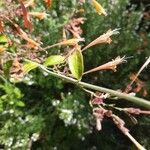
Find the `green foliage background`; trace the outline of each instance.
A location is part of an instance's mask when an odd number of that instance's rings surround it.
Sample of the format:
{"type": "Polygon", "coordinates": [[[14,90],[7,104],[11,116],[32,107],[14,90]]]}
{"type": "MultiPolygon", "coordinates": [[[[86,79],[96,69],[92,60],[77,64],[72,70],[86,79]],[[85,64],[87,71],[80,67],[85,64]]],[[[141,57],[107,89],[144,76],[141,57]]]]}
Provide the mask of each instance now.
{"type": "MultiPolygon", "coordinates": [[[[77,87],[65,82],[50,76],[38,69],[36,69],[27,76],[25,82],[21,83],[13,84],[1,76],[0,83],[0,143],[1,149],[12,150],[25,150],[29,149],[29,141],[33,141],[32,150],[74,150],[78,149],[87,150],[109,150],[113,149],[117,150],[124,149],[135,149],[131,142],[117,129],[109,119],[105,119],[102,125],[104,129],[100,132],[96,131],[95,126],[95,121],[92,115],[92,110],[89,105],[89,101],[90,97],[83,91],[77,87]]],[[[108,10],[108,17],[99,16],[88,2],[83,5],[85,12],[81,15],[87,19],[82,26],[83,32],[83,37],[85,37],[85,45],[111,28],[111,29],[120,28],[120,34],[113,37],[113,42],[109,45],[98,45],[89,49],[84,52],[85,70],[92,68],[107,62],[118,56],[133,56],[133,59],[129,59],[128,62],[121,65],[116,73],[109,71],[98,72],[88,75],[83,78],[83,81],[98,85],[115,89],[124,88],[129,82],[128,76],[130,73],[137,72],[141,65],[145,62],[145,58],[150,55],[149,47],[143,47],[143,40],[140,35],[140,31],[145,33],[148,39],[150,35],[146,33],[146,25],[139,27],[142,16],[142,10],[136,10],[134,6],[130,6],[128,0],[117,0],[113,1],[105,0],[101,0],[101,4],[108,10]]],[[[62,28],[69,20],[78,7],[76,0],[68,1],[64,0],[58,1],[54,1],[51,9],[46,9],[42,1],[38,0],[36,8],[35,6],[34,11],[46,11],[48,15],[45,20],[40,20],[33,19],[34,29],[33,36],[41,37],[44,46],[56,43],[62,38],[62,28]]],[[[150,142],[149,137],[150,133],[148,129],[150,121],[148,117],[139,116],[137,117],[139,124],[134,125],[127,116],[117,112],[126,121],[126,125],[130,130],[132,135],[142,144],[148,149],[150,148],[150,142]]],[[[144,80],[148,81],[150,71],[148,67],[142,74],[141,76],[144,80]]],[[[49,51],[49,55],[60,53],[62,49],[54,48],[49,51]]],[[[123,103],[119,103],[120,106],[131,106],[131,104],[123,103]]],[[[147,84],[149,88],[149,82],[147,84]]]]}

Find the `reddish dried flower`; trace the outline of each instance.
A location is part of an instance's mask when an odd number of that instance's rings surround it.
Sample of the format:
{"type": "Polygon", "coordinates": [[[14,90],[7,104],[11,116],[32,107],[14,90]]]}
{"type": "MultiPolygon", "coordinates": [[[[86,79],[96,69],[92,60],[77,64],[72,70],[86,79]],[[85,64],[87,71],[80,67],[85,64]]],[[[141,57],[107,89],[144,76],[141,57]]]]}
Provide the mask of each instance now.
{"type": "Polygon", "coordinates": [[[124,108],[124,112],[125,111],[129,113],[138,115],[141,114],[148,114],[149,116],[150,112],[150,111],[146,111],[136,108],[131,108],[133,107],[129,108],[124,108]]]}
{"type": "Polygon", "coordinates": [[[81,17],[79,18],[74,18],[66,25],[66,29],[72,33],[75,38],[81,38],[82,30],[80,26],[80,24],[83,24],[85,19],[86,18],[81,17]]]}
{"type": "Polygon", "coordinates": [[[99,132],[102,128],[101,125],[101,123],[104,117],[105,113],[107,110],[106,110],[102,108],[94,108],[93,111],[93,115],[95,116],[96,120],[96,127],[99,132]]]}
{"type": "Polygon", "coordinates": [[[101,122],[102,120],[98,118],[96,118],[96,119],[96,128],[99,132],[102,128],[101,122]]]}
{"type": "Polygon", "coordinates": [[[23,68],[22,63],[21,65],[18,59],[19,58],[14,58],[16,59],[14,60],[12,66],[10,70],[10,78],[11,82],[16,82],[21,81],[24,75],[23,72],[23,68]]]}
{"type": "Polygon", "coordinates": [[[114,122],[121,131],[125,134],[129,132],[129,131],[125,126],[124,128],[125,123],[122,119],[115,115],[112,115],[112,118],[114,122]]]}
{"type": "Polygon", "coordinates": [[[124,108],[125,111],[132,114],[140,114],[141,110],[137,108],[124,108]]]}
{"type": "Polygon", "coordinates": [[[32,48],[37,49],[40,44],[36,42],[32,39],[28,37],[27,33],[22,30],[19,25],[18,25],[13,22],[8,18],[6,19],[8,20],[12,23],[20,37],[27,41],[28,43],[27,47],[28,46],[30,48],[32,48]]]}
{"type": "Polygon", "coordinates": [[[131,85],[127,85],[126,90],[125,88],[124,93],[129,93],[132,89],[131,85]]]}
{"type": "Polygon", "coordinates": [[[97,98],[95,98],[91,100],[91,104],[95,105],[99,105],[103,103],[103,99],[101,98],[95,97],[97,98]]]}
{"type": "Polygon", "coordinates": [[[32,29],[32,25],[30,21],[29,15],[25,6],[23,3],[24,2],[20,2],[21,7],[23,15],[24,22],[24,26],[29,29],[30,29],[31,32],[32,29]]]}
{"type": "Polygon", "coordinates": [[[4,25],[3,21],[0,17],[0,33],[3,32],[4,28],[3,30],[4,25]]]}
{"type": "Polygon", "coordinates": [[[44,0],[46,4],[46,5],[49,9],[52,5],[52,0],[44,0]]]}
{"type": "Polygon", "coordinates": [[[105,113],[105,116],[110,117],[111,117],[113,113],[111,112],[113,111],[109,110],[105,113]]]}
{"type": "Polygon", "coordinates": [[[136,86],[133,90],[135,93],[138,93],[143,90],[143,95],[144,97],[147,96],[148,92],[147,91],[147,87],[146,83],[138,78],[135,74],[131,74],[129,77],[132,82],[128,85],[127,86],[125,90],[125,93],[127,93],[132,90],[132,88],[131,86],[134,81],[136,84],[136,86]]]}

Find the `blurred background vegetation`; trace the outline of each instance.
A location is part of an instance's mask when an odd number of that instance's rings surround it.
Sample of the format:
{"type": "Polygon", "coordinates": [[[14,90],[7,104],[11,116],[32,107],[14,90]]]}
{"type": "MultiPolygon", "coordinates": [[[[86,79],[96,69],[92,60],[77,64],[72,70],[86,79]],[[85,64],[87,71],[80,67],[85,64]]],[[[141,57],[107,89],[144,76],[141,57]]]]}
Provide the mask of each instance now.
{"type": "MultiPolygon", "coordinates": [[[[29,149],[38,150],[74,150],[78,149],[87,150],[123,150],[136,149],[133,145],[115,126],[109,119],[105,119],[102,124],[102,131],[98,132],[95,128],[95,120],[92,114],[92,110],[89,105],[90,96],[77,87],[56,78],[50,76],[38,69],[33,70],[26,78],[24,81],[16,84],[10,82],[8,74],[9,62],[4,65],[5,71],[5,75],[0,74],[0,149],[9,150],[25,150],[29,149]]],[[[94,46],[84,52],[85,64],[85,70],[89,70],[89,69],[105,63],[119,56],[133,57],[127,60],[127,62],[119,66],[117,72],[107,71],[103,71],[90,74],[84,77],[82,81],[110,88],[115,90],[120,89],[125,89],[126,85],[130,82],[129,75],[138,71],[150,54],[150,44],[149,21],[150,17],[149,10],[150,3],[140,1],[118,0],[100,0],[101,4],[106,8],[108,15],[107,17],[99,16],[95,11],[89,1],[80,6],[78,0],[73,0],[69,1],[63,0],[53,0],[52,5],[50,9],[46,8],[44,2],[40,0],[36,0],[36,7],[32,8],[32,11],[46,12],[48,14],[45,20],[32,19],[34,30],[31,36],[40,38],[44,47],[59,42],[62,38],[63,28],[69,21],[73,17],[86,17],[85,23],[81,25],[83,32],[82,36],[85,40],[84,46],[109,29],[120,28],[120,34],[113,37],[113,42],[109,45],[94,46]]],[[[150,149],[150,132],[149,128],[150,122],[150,118],[141,115],[137,117],[138,124],[134,124],[127,115],[125,115],[119,112],[115,112],[118,114],[126,121],[126,125],[132,134],[145,148],[150,149]]],[[[147,67],[140,75],[140,79],[146,83],[148,91],[148,94],[150,91],[150,67],[147,67]]],[[[54,48],[49,51],[49,55],[54,54],[58,54],[62,51],[61,48],[54,48]]],[[[116,105],[120,106],[135,106],[132,104],[123,102],[116,105]]],[[[136,94],[142,98],[142,93],[136,94]]],[[[148,99],[150,98],[149,94],[145,98],[148,99]]],[[[0,8],[1,10],[3,6],[1,3],[0,8]]]]}

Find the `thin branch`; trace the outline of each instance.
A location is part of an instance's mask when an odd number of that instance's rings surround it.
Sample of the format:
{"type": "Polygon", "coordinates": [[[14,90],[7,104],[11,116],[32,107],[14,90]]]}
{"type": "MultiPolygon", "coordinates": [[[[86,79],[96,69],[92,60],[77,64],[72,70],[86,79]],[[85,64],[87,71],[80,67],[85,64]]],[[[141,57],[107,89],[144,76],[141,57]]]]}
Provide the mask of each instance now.
{"type": "Polygon", "coordinates": [[[111,119],[112,117],[113,121],[121,132],[129,138],[139,150],[146,150],[134,137],[130,134],[128,129],[124,126],[125,124],[125,123],[122,119],[117,116],[113,114],[112,113],[111,119]]]}
{"type": "MultiPolygon", "coordinates": [[[[113,96],[115,96],[125,100],[133,103],[146,108],[150,110],[150,101],[146,100],[142,98],[135,97],[125,93],[123,93],[110,89],[98,86],[83,82],[80,81],[66,76],[59,73],[56,73],[47,69],[46,67],[40,64],[37,64],[40,68],[49,74],[53,76],[61,79],[71,83],[74,84],[75,84],[82,87],[90,89],[97,91],[98,91],[111,94],[113,96]]],[[[26,61],[31,62],[30,60],[26,60],[26,61]]],[[[118,100],[119,102],[119,99],[118,100]]]]}
{"type": "Polygon", "coordinates": [[[131,82],[126,88],[125,91],[128,91],[128,87],[129,89],[135,81],[139,75],[144,69],[146,67],[147,67],[150,62],[150,55],[149,57],[146,61],[142,66],[138,72],[135,76],[133,80],[131,82]]]}
{"type": "Polygon", "coordinates": [[[139,150],[146,150],[141,144],[136,141],[136,139],[134,139],[134,138],[128,131],[125,135],[130,139],[139,150]]]}
{"type": "Polygon", "coordinates": [[[0,74],[0,79],[6,83],[7,83],[7,80],[1,75],[0,74]]]}

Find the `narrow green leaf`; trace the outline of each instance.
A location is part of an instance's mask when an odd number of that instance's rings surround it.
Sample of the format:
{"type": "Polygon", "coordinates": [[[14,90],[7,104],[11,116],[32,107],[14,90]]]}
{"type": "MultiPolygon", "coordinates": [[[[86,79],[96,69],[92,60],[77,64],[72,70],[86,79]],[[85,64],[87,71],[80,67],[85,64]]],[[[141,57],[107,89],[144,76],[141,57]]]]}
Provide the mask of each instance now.
{"type": "Polygon", "coordinates": [[[64,56],[58,55],[53,55],[49,57],[45,60],[44,65],[46,66],[50,66],[60,64],[64,62],[65,58],[64,56]]]}
{"type": "Polygon", "coordinates": [[[29,62],[25,64],[24,63],[23,69],[25,74],[34,69],[38,67],[38,64],[37,64],[33,62],[29,62]]]}
{"type": "Polygon", "coordinates": [[[68,60],[69,68],[73,76],[74,77],[79,80],[79,78],[80,80],[83,74],[84,69],[83,56],[80,49],[78,47],[68,58],[68,60]]]}

